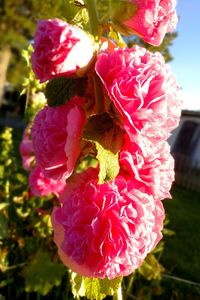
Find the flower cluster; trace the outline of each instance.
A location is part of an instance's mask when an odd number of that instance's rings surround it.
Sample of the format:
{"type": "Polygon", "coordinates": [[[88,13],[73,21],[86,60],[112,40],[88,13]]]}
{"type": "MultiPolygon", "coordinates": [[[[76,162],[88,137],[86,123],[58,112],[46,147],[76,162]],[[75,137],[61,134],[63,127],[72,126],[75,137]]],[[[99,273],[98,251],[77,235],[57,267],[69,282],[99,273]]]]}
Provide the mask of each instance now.
{"type": "MultiPolygon", "coordinates": [[[[90,36],[78,28],[58,19],[39,21],[36,33],[32,58],[33,69],[38,79],[42,82],[49,80],[52,85],[55,77],[70,79],[69,96],[61,105],[53,106],[47,105],[36,115],[31,131],[32,143],[30,147],[35,156],[36,166],[30,177],[30,183],[32,190],[36,189],[41,195],[47,192],[39,187],[38,177],[45,181],[46,190],[53,191],[57,187],[61,207],[55,207],[52,214],[52,223],[54,231],[54,240],[58,247],[60,257],[64,264],[76,272],[84,276],[110,279],[129,274],[141,265],[147,254],[152,251],[162,237],[164,213],[162,200],[170,195],[169,191],[174,177],[174,163],[166,140],[179,121],[181,104],[178,85],[175,78],[159,53],[152,53],[138,46],[119,48],[112,42],[103,38],[99,50],[90,36]],[[115,160],[112,167],[118,166],[118,173],[110,171],[109,159],[115,160]],[[90,167],[91,159],[99,161],[95,168],[90,167]],[[81,87],[83,77],[85,85],[80,93],[78,81],[81,87]],[[102,173],[105,173],[104,180],[98,180],[102,173]],[[108,159],[102,160],[103,155],[110,155],[108,159]],[[80,166],[85,161],[84,171],[80,166]],[[71,85],[76,81],[76,89],[71,85]],[[109,165],[109,172],[105,160],[109,165]]],[[[124,23],[148,42],[159,44],[167,32],[174,28],[176,22],[175,5],[174,1],[132,1],[137,7],[131,19],[124,23]]]]}

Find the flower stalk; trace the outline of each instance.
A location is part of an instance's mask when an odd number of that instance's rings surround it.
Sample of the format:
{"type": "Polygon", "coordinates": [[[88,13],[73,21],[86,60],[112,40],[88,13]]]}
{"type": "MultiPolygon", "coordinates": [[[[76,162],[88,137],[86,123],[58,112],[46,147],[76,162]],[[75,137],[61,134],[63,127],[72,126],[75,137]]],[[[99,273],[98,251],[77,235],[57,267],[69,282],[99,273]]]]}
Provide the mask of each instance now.
{"type": "Polygon", "coordinates": [[[98,42],[99,40],[99,23],[96,8],[96,1],[94,0],[85,0],[85,4],[87,8],[88,11],[89,19],[90,33],[94,36],[95,42],[98,42]]]}
{"type": "MultiPolygon", "coordinates": [[[[63,263],[74,272],[77,280],[81,283],[81,289],[73,282],[73,296],[88,296],[88,298],[100,299],[105,293],[105,287],[114,300],[123,300],[121,281],[123,277],[138,269],[146,256],[154,249],[162,237],[163,222],[165,214],[161,200],[170,196],[169,190],[174,176],[174,164],[166,140],[179,121],[180,113],[179,87],[160,53],[152,53],[138,45],[128,49],[120,39],[117,24],[121,24],[120,29],[133,24],[139,10],[135,11],[132,1],[117,1],[79,0],[74,2],[78,6],[87,7],[89,20],[89,34],[77,26],[74,26],[56,18],[39,21],[33,45],[34,50],[31,57],[34,72],[41,83],[48,81],[45,95],[48,105],[38,112],[31,127],[32,146],[33,154],[41,175],[48,180],[60,180],[62,184],[69,178],[70,182],[57,191],[58,184],[47,186],[46,190],[59,196],[63,205],[54,207],[51,218],[54,234],[54,239],[63,263]],[[87,151],[83,151],[82,142],[88,144],[87,151]],[[111,15],[108,19],[100,17],[105,13],[111,15]],[[94,166],[89,155],[99,163],[94,166]],[[123,24],[126,19],[131,20],[131,24],[123,24]],[[166,81],[165,88],[161,83],[166,81]],[[106,36],[104,44],[102,36],[106,36]],[[93,108],[95,99],[95,112],[93,108]],[[110,9],[106,9],[109,3],[110,9]],[[99,280],[106,277],[104,281],[99,280]]],[[[146,15],[150,8],[147,2],[143,20],[138,17],[140,25],[149,31],[146,15]]],[[[35,170],[30,169],[29,183],[32,192],[36,185],[33,178],[35,170]]],[[[129,282],[128,290],[132,288],[133,274],[129,282]]],[[[83,15],[79,25],[84,25],[85,19],[83,15]]],[[[44,192],[38,189],[42,197],[44,192]]],[[[166,4],[162,4],[164,12],[166,4]]],[[[152,34],[149,39],[154,41],[152,34]]],[[[40,178],[38,172],[36,178],[40,178]]]]}
{"type": "Polygon", "coordinates": [[[116,292],[113,296],[113,300],[123,300],[122,291],[122,286],[120,285],[116,292]]]}
{"type": "MultiPolygon", "coordinates": [[[[85,4],[87,8],[89,17],[90,32],[94,37],[95,43],[97,47],[97,51],[98,51],[100,38],[100,29],[99,22],[97,14],[96,5],[96,1],[94,0],[85,0],[85,4]]],[[[94,88],[95,92],[96,108],[97,113],[99,113],[99,114],[105,111],[104,98],[103,87],[101,81],[96,73],[94,73],[93,78],[94,88]]]]}

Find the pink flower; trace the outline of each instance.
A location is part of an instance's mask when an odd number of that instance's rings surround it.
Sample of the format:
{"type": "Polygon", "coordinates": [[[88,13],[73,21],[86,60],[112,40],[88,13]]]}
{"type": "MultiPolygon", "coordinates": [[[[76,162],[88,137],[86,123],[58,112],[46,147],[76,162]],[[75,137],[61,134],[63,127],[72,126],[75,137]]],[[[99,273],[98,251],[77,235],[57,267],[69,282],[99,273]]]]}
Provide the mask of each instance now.
{"type": "Polygon", "coordinates": [[[59,196],[63,191],[66,184],[62,181],[52,180],[54,179],[45,178],[41,168],[40,166],[36,166],[31,172],[29,176],[29,183],[31,191],[34,196],[47,196],[53,193],[54,194],[57,196],[59,196]]]}
{"type": "Polygon", "coordinates": [[[77,27],[69,24],[61,20],[54,18],[56,19],[43,20],[39,21],[38,24],[33,46],[34,50],[31,60],[32,62],[32,67],[37,79],[40,79],[40,83],[59,76],[66,75],[70,75],[74,73],[79,69],[85,67],[93,57],[93,45],[92,41],[86,33],[77,27]]]}
{"type": "Polygon", "coordinates": [[[134,15],[129,19],[123,22],[123,23],[131,32],[136,34],[142,38],[146,42],[153,45],[158,46],[161,44],[166,33],[171,32],[176,28],[177,22],[178,20],[175,8],[176,8],[176,0],[150,0],[146,1],[142,0],[130,0],[131,3],[136,6],[136,10],[134,15]]]}
{"type": "Polygon", "coordinates": [[[85,116],[81,106],[83,99],[75,96],[65,105],[54,107],[45,107],[36,115],[32,129],[32,135],[33,145],[37,163],[42,167],[45,176],[54,179],[59,180],[68,178],[72,174],[75,164],[80,152],[80,144],[82,131],[85,121],[85,116]]]}
{"type": "Polygon", "coordinates": [[[130,141],[129,137],[125,136],[125,141],[120,153],[120,164],[121,170],[120,174],[126,177],[126,178],[135,182],[135,186],[141,191],[153,196],[157,201],[157,199],[161,200],[165,198],[171,198],[170,191],[172,183],[174,180],[174,160],[170,153],[170,147],[166,141],[161,141],[155,144],[151,144],[147,138],[143,137],[135,143],[130,141]]]}
{"type": "Polygon", "coordinates": [[[139,267],[146,256],[157,244],[162,236],[161,232],[163,225],[164,211],[161,201],[155,201],[152,196],[146,194],[136,189],[134,184],[131,180],[127,180],[123,177],[119,176],[114,180],[100,185],[97,182],[97,169],[89,169],[76,177],[72,184],[67,187],[61,196],[62,207],[55,207],[52,216],[52,221],[54,232],[54,240],[58,247],[60,256],[64,264],[81,275],[91,277],[103,278],[107,277],[111,279],[116,277],[130,274],[133,270],[139,267]]]}
{"type": "Polygon", "coordinates": [[[140,133],[153,139],[168,139],[170,131],[174,129],[178,124],[181,112],[180,107],[181,104],[179,92],[179,88],[174,77],[171,72],[169,66],[165,64],[163,57],[158,53],[152,53],[141,47],[136,46],[131,49],[118,49],[110,53],[102,52],[98,57],[96,65],[96,70],[116,107],[123,119],[124,127],[133,141],[134,135],[140,133]]]}
{"type": "Polygon", "coordinates": [[[20,144],[19,150],[21,155],[22,159],[23,168],[28,171],[29,171],[32,169],[32,165],[34,160],[34,154],[32,142],[30,135],[28,132],[29,128],[24,129],[23,138],[20,144]]]}

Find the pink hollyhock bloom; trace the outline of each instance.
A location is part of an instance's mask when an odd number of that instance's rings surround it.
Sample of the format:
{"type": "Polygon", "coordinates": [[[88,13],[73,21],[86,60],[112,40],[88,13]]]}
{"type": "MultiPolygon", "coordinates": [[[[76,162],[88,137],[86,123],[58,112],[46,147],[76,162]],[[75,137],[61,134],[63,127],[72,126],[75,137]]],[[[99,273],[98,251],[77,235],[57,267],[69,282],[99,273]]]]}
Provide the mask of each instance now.
{"type": "Polygon", "coordinates": [[[40,166],[38,164],[31,172],[29,176],[29,183],[31,191],[34,196],[47,196],[53,193],[54,194],[57,196],[59,196],[63,191],[66,184],[62,181],[54,180],[49,178],[45,178],[42,170],[40,166]]]}
{"type": "Polygon", "coordinates": [[[161,200],[165,198],[171,198],[170,191],[172,183],[174,180],[174,160],[170,153],[170,147],[166,141],[161,141],[155,145],[149,142],[148,138],[141,137],[141,141],[137,142],[138,143],[131,142],[128,136],[126,136],[124,144],[121,150],[119,160],[120,162],[121,174],[130,180],[134,181],[136,188],[148,194],[153,195],[154,198],[161,200]]]}
{"type": "Polygon", "coordinates": [[[66,75],[71,75],[81,68],[85,67],[93,57],[93,43],[89,36],[82,30],[63,21],[56,18],[54,19],[44,20],[40,20],[38,23],[33,45],[34,51],[31,58],[32,63],[32,67],[37,79],[40,79],[40,82],[44,82],[55,77],[66,75]]]}
{"type": "Polygon", "coordinates": [[[45,177],[59,180],[68,178],[72,173],[77,159],[80,153],[82,130],[85,122],[85,116],[81,106],[83,99],[76,96],[75,95],[67,104],[55,107],[49,107],[47,106],[38,113],[35,118],[31,133],[32,137],[34,150],[36,158],[36,162],[42,167],[45,177]]]}
{"type": "Polygon", "coordinates": [[[128,275],[135,269],[139,267],[146,256],[157,244],[162,236],[161,231],[163,227],[164,210],[161,202],[154,200],[152,196],[146,194],[136,189],[133,182],[120,176],[116,177],[116,179],[100,185],[97,182],[97,170],[91,168],[86,171],[76,176],[73,181],[64,191],[60,198],[62,205],[61,207],[55,207],[52,214],[52,221],[54,232],[54,240],[58,247],[60,256],[64,264],[82,276],[102,278],[108,277],[110,279],[120,276],[128,275]]]}
{"type": "Polygon", "coordinates": [[[32,142],[30,135],[28,132],[28,128],[24,129],[23,138],[20,144],[19,150],[21,155],[22,159],[23,168],[28,171],[29,171],[32,169],[32,165],[34,160],[34,154],[32,142]]]}
{"type": "Polygon", "coordinates": [[[132,48],[118,49],[111,53],[103,52],[97,57],[96,70],[116,107],[123,119],[124,127],[130,137],[144,130],[143,134],[153,138],[168,138],[169,134],[178,124],[181,111],[180,107],[181,105],[179,89],[175,78],[172,74],[169,66],[165,64],[164,59],[160,53],[152,53],[141,47],[137,46],[132,48]]]}
{"type": "Polygon", "coordinates": [[[150,0],[146,1],[142,0],[129,0],[136,8],[134,15],[129,19],[124,21],[123,24],[133,33],[139,36],[145,41],[150,44],[157,46],[161,44],[166,33],[171,32],[175,29],[177,24],[178,20],[176,12],[176,0],[150,0]]]}

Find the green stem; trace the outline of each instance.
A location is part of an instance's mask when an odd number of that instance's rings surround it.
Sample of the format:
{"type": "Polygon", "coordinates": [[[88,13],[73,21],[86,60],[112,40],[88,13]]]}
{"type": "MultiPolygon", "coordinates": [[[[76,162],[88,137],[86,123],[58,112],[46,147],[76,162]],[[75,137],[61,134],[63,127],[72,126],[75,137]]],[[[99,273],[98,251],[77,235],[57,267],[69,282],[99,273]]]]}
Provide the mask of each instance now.
{"type": "Polygon", "coordinates": [[[31,90],[30,86],[28,86],[26,94],[25,107],[25,111],[26,113],[30,100],[30,94],[31,94],[30,90],[31,90]]]}
{"type": "Polygon", "coordinates": [[[99,25],[97,13],[96,6],[96,1],[94,0],[85,0],[85,4],[87,8],[89,17],[90,33],[94,36],[95,40],[95,41],[99,41],[99,25]]]}
{"type": "Polygon", "coordinates": [[[130,276],[129,278],[128,276],[129,280],[128,285],[126,291],[127,294],[131,294],[132,288],[133,288],[133,284],[135,277],[135,273],[132,273],[130,276]]]}
{"type": "MultiPolygon", "coordinates": [[[[100,28],[97,14],[96,5],[96,1],[94,0],[85,0],[85,4],[87,8],[89,17],[90,32],[93,36],[97,46],[99,47],[98,42],[99,44],[100,36],[100,28]]],[[[102,83],[100,79],[96,73],[94,73],[93,78],[95,92],[96,108],[98,114],[99,112],[99,114],[105,111],[104,98],[103,87],[102,83]]]]}
{"type": "Polygon", "coordinates": [[[40,294],[38,292],[37,294],[37,300],[40,300],[41,298],[40,294]]]}
{"type": "Polygon", "coordinates": [[[123,300],[122,289],[122,285],[120,285],[117,291],[113,296],[113,300],[123,300]]]}

